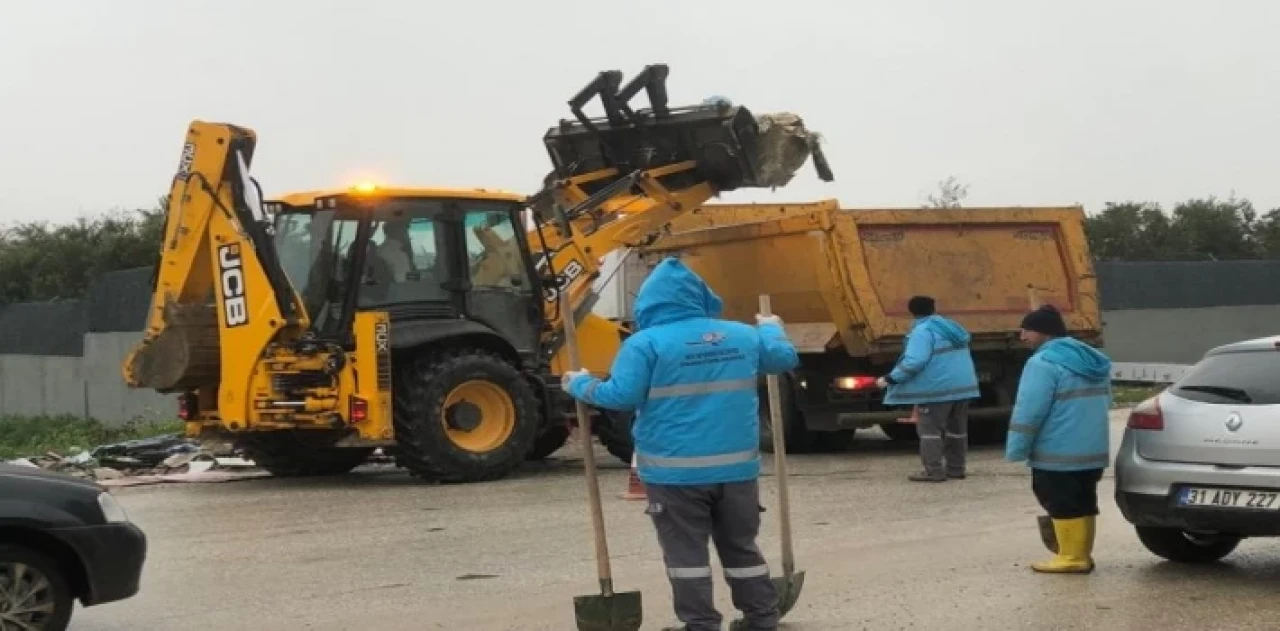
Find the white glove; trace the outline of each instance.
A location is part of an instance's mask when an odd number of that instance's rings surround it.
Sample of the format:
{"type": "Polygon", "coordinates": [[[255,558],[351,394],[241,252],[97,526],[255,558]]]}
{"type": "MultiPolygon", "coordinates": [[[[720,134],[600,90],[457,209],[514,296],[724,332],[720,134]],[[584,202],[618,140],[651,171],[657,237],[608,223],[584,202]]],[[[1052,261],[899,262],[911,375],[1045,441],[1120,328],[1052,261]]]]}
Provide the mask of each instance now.
{"type": "Polygon", "coordinates": [[[578,370],[569,370],[562,374],[561,383],[562,389],[566,392],[568,392],[570,384],[577,376],[589,376],[589,371],[584,369],[578,370]]]}
{"type": "Polygon", "coordinates": [[[775,315],[768,315],[756,314],[757,325],[767,323],[782,326],[783,323],[780,317],[775,315]]]}
{"type": "Polygon", "coordinates": [[[888,380],[884,377],[879,377],[876,381],[876,386],[880,389],[884,389],[888,387],[888,380]]]}

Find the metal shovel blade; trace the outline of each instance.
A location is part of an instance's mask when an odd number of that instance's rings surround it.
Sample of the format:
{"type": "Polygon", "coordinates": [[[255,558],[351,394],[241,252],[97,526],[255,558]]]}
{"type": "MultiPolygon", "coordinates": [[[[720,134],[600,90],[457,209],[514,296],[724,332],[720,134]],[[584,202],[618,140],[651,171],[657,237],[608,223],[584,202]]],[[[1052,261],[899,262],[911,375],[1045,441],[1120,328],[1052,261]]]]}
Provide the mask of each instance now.
{"type": "Polygon", "coordinates": [[[616,592],[611,595],[594,595],[578,596],[574,598],[575,613],[578,631],[640,631],[642,623],[642,600],[640,591],[616,592]]]}
{"type": "Polygon", "coordinates": [[[804,584],[805,572],[801,571],[784,576],[771,578],[778,595],[778,609],[780,617],[785,616],[795,605],[799,599],[804,584]]]}
{"type": "Polygon", "coordinates": [[[1041,538],[1043,543],[1048,550],[1054,554],[1058,554],[1058,544],[1056,538],[1056,532],[1054,528],[1052,519],[1048,516],[1037,516],[1037,522],[1041,538]]]}

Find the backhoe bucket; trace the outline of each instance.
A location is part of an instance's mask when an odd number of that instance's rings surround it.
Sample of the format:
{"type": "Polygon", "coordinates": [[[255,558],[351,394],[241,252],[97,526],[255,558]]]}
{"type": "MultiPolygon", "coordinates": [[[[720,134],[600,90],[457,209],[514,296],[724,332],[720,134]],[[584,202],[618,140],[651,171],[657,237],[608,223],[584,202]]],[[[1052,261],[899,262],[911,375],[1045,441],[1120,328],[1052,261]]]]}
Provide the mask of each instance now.
{"type": "Polygon", "coordinates": [[[640,591],[616,592],[608,594],[578,596],[574,598],[574,604],[578,631],[640,631],[642,623],[642,600],[640,591]]]}
{"type": "Polygon", "coordinates": [[[748,109],[716,96],[699,105],[668,108],[665,80],[669,70],[662,64],[649,66],[627,85],[621,86],[622,74],[617,71],[604,72],[569,102],[576,120],[563,120],[543,137],[554,168],[554,176],[563,179],[611,168],[617,169],[616,177],[592,183],[589,193],[631,173],[691,161],[698,165],[695,170],[674,175],[664,185],[670,188],[683,188],[710,181],[720,192],[743,188],[771,188],[786,185],[811,154],[823,181],[834,179],[819,148],[818,137],[805,129],[801,118],[792,114],[753,115],[748,109]],[[589,119],[581,109],[598,95],[606,116],[589,119]],[[642,90],[647,93],[651,107],[633,111],[628,102],[642,90]]]}
{"type": "Polygon", "coordinates": [[[805,573],[802,571],[789,573],[783,576],[771,578],[777,592],[779,617],[785,616],[797,603],[804,585],[805,573]]]}

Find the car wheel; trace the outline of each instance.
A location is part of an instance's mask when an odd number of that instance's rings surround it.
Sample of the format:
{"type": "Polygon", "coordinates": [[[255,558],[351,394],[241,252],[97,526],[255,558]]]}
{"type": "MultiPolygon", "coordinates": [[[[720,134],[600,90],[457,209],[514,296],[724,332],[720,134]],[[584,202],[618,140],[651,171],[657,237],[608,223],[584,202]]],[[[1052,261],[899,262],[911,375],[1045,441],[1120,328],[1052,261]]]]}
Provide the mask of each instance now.
{"type": "Polygon", "coordinates": [[[74,604],[69,581],[56,561],[42,554],[22,546],[4,545],[0,547],[0,628],[39,629],[46,631],[64,631],[69,624],[74,604]]]}
{"type": "Polygon", "coordinates": [[[1204,535],[1171,528],[1147,527],[1135,527],[1139,539],[1150,552],[1169,561],[1184,563],[1209,563],[1218,561],[1232,552],[1241,541],[1241,537],[1230,535],[1204,535]]]}

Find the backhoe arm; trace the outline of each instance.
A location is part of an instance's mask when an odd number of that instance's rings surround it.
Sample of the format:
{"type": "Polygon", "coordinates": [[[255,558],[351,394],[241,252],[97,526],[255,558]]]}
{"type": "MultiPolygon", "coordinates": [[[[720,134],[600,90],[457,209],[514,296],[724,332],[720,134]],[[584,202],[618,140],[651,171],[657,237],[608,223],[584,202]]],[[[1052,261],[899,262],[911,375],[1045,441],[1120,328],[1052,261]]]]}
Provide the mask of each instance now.
{"type": "Polygon", "coordinates": [[[268,221],[262,210],[261,193],[248,171],[257,140],[253,131],[232,125],[194,121],[188,130],[180,164],[169,194],[162,246],[154,283],[152,303],[143,340],[126,359],[122,372],[128,386],[167,392],[200,392],[202,397],[216,394],[223,416],[248,418],[250,386],[257,362],[272,341],[305,331],[309,324],[304,308],[284,273],[275,252],[268,221]]]}

